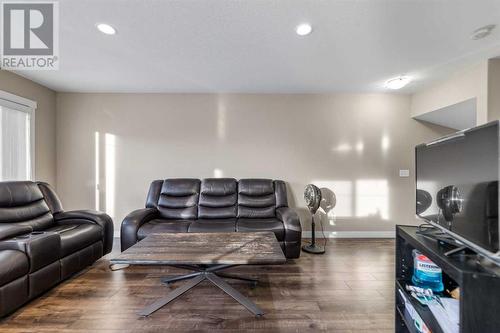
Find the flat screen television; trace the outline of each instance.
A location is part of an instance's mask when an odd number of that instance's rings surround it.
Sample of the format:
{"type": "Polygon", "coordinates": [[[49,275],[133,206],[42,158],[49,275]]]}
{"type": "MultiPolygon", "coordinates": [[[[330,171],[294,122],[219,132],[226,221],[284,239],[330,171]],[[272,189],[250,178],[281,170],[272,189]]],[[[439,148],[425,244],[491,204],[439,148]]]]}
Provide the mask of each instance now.
{"type": "Polygon", "coordinates": [[[431,224],[445,231],[460,242],[478,252],[498,262],[500,258],[499,245],[498,200],[499,161],[499,122],[495,121],[487,124],[455,133],[428,143],[418,145],[415,149],[416,159],[416,215],[431,224]]]}

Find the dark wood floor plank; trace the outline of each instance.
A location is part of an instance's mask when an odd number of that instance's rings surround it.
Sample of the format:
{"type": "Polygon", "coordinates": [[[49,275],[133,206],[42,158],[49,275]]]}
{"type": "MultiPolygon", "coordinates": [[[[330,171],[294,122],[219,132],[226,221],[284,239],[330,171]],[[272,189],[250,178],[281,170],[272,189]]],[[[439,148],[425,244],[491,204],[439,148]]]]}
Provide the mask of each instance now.
{"type": "Polygon", "coordinates": [[[48,333],[71,333],[94,332],[102,333],[157,332],[320,332],[372,332],[385,333],[394,331],[394,283],[392,279],[394,272],[394,240],[329,240],[326,254],[316,256],[303,252],[300,259],[289,261],[286,265],[260,266],[240,266],[227,270],[232,274],[240,274],[259,278],[259,284],[255,289],[243,281],[227,281],[243,294],[249,297],[266,312],[264,318],[256,318],[230,297],[211,285],[204,282],[147,319],[136,316],[139,310],[183,283],[179,282],[167,288],[159,282],[160,277],[185,274],[186,270],[169,267],[154,267],[136,266],[113,272],[108,269],[109,259],[118,256],[118,250],[97,262],[94,266],[66,281],[8,317],[0,321],[0,332],[5,333],[35,332],[48,333]]]}

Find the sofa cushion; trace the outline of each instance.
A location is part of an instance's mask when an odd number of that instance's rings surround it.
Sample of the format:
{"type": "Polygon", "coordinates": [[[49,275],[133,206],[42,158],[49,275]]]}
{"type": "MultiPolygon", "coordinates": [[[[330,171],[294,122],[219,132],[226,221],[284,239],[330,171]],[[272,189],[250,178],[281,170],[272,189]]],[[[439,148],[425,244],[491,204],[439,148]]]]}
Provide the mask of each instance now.
{"type": "Polygon", "coordinates": [[[192,222],[189,227],[189,232],[236,232],[236,219],[202,219],[192,222]]]}
{"type": "Polygon", "coordinates": [[[20,225],[19,223],[0,223],[0,240],[15,237],[20,235],[27,234],[32,232],[32,228],[28,226],[24,225],[20,225]]]}
{"type": "Polygon", "coordinates": [[[241,194],[253,196],[259,196],[271,194],[274,194],[274,190],[273,181],[269,179],[241,179],[238,184],[238,193],[241,194]]]}
{"type": "Polygon", "coordinates": [[[201,184],[198,213],[198,218],[204,219],[218,219],[235,218],[237,213],[237,183],[235,179],[231,178],[210,178],[201,180],[201,184]]]}
{"type": "Polygon", "coordinates": [[[28,181],[16,181],[12,182],[0,182],[0,223],[4,222],[11,223],[19,223],[30,227],[36,231],[42,230],[54,224],[50,210],[44,199],[43,195],[36,183],[28,181]]]}
{"type": "Polygon", "coordinates": [[[142,225],[138,230],[137,235],[139,240],[143,239],[150,234],[155,233],[177,233],[188,232],[189,225],[194,221],[192,220],[176,220],[158,219],[154,219],[142,225]]]}
{"type": "Polygon", "coordinates": [[[36,183],[29,181],[9,181],[5,182],[0,182],[0,207],[17,207],[27,205],[31,203],[36,202],[43,199],[43,195],[36,183]]]}
{"type": "Polygon", "coordinates": [[[60,225],[47,229],[47,231],[58,233],[60,237],[61,245],[61,257],[64,257],[84,248],[98,241],[102,241],[102,228],[96,224],[90,223],[86,223],[82,224],[68,224],[60,225]]]}
{"type": "Polygon", "coordinates": [[[71,254],[65,257],[60,260],[61,275],[61,279],[66,279],[71,275],[83,269],[88,266],[90,266],[101,257],[103,256],[103,242],[95,242],[95,243],[71,254]]]}
{"type": "Polygon", "coordinates": [[[238,218],[271,218],[275,217],[276,201],[276,197],[274,191],[274,185],[272,180],[266,179],[241,179],[238,184],[238,218]]]}
{"type": "Polygon", "coordinates": [[[14,250],[4,250],[0,252],[0,287],[24,275],[28,274],[29,270],[29,262],[27,256],[23,252],[14,250]]]}
{"type": "Polygon", "coordinates": [[[198,203],[200,187],[200,180],[196,179],[166,179],[163,183],[160,194],[157,207],[162,217],[166,219],[196,219],[198,214],[198,203]]]}
{"type": "Polygon", "coordinates": [[[285,231],[283,223],[279,220],[275,218],[256,219],[254,218],[249,219],[247,218],[241,218],[237,220],[236,227],[236,231],[241,232],[271,231],[274,232],[278,241],[283,241],[284,239],[285,231]]]}

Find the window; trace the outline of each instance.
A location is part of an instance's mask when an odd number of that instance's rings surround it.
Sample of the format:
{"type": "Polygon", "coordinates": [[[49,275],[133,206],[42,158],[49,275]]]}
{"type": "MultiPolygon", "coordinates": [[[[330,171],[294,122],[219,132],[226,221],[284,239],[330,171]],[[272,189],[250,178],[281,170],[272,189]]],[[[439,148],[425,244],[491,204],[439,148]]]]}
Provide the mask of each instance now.
{"type": "Polygon", "coordinates": [[[36,108],[36,102],[2,91],[0,91],[0,181],[15,180],[31,180],[34,176],[33,172],[34,156],[34,111],[36,108]]]}

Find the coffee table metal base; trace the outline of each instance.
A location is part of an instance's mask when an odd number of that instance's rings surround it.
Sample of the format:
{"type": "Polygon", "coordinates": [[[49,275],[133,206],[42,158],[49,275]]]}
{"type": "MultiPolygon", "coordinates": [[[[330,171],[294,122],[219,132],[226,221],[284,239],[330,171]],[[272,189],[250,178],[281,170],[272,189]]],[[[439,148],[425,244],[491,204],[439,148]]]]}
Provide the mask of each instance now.
{"type": "Polygon", "coordinates": [[[163,278],[160,280],[167,285],[176,281],[189,280],[187,283],[174,290],[164,297],[159,299],[141,311],[139,315],[144,316],[148,316],[153,313],[196,286],[203,281],[208,280],[221,289],[246,308],[256,316],[261,316],[265,313],[249,299],[232,287],[225,281],[222,278],[234,279],[241,280],[253,283],[254,287],[257,284],[258,280],[219,272],[221,270],[236,266],[237,265],[179,265],[175,267],[193,270],[196,272],[188,274],[173,277],[163,278]]]}

